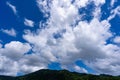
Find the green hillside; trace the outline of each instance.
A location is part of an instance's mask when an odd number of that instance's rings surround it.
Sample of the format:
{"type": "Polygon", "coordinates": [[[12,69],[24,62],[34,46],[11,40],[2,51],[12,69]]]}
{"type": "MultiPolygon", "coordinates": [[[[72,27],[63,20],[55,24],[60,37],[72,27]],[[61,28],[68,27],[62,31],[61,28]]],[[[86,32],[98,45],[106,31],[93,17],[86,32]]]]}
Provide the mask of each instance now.
{"type": "Polygon", "coordinates": [[[98,75],[86,74],[82,73],[70,72],[66,70],[58,70],[60,71],[55,70],[51,70],[45,69],[47,70],[43,69],[45,70],[40,70],[33,73],[22,76],[16,77],[4,76],[0,76],[0,80],[120,80],[120,77],[118,76],[103,75],[98,75]]]}

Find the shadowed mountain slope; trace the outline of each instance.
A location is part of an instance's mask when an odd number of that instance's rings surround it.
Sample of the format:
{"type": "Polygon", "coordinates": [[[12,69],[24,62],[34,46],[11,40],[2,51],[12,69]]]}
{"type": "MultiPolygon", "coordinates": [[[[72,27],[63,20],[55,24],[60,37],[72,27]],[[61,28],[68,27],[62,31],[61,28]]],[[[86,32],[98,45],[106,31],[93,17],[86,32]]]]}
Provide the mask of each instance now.
{"type": "Polygon", "coordinates": [[[44,70],[40,70],[26,75],[17,77],[4,76],[0,76],[0,80],[120,80],[120,77],[118,76],[113,76],[107,75],[101,74],[103,75],[97,75],[87,74],[74,72],[70,72],[66,70],[54,70],[42,69],[44,70]]]}

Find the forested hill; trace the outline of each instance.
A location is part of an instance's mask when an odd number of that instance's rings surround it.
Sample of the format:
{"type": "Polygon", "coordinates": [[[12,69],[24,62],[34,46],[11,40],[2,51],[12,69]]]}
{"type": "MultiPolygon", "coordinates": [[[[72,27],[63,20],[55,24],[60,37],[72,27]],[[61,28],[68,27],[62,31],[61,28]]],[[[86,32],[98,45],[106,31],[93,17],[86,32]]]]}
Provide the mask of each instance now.
{"type": "Polygon", "coordinates": [[[120,80],[120,76],[116,76],[104,75],[98,75],[86,74],[82,73],[70,72],[66,70],[54,70],[42,69],[44,70],[40,70],[26,75],[17,77],[4,76],[0,76],[0,80],[120,80]]]}

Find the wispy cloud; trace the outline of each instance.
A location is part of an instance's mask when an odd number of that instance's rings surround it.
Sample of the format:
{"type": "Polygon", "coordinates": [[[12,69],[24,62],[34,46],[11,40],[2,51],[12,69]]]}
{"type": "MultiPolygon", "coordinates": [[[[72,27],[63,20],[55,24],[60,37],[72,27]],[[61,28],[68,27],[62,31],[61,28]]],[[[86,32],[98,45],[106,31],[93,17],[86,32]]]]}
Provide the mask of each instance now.
{"type": "Polygon", "coordinates": [[[111,0],[111,4],[110,2],[111,7],[113,7],[115,2],[117,2],[117,0],[111,0]]]}
{"type": "Polygon", "coordinates": [[[33,21],[26,18],[24,20],[24,25],[31,27],[34,27],[34,22],[33,21]]]}
{"type": "Polygon", "coordinates": [[[7,30],[9,29],[1,29],[2,32],[11,36],[15,37],[17,35],[16,31],[12,28],[11,29],[7,30]]]}
{"type": "Polygon", "coordinates": [[[17,15],[17,11],[15,6],[8,2],[5,3],[11,8],[15,15],[16,13],[17,15]]]}
{"type": "Polygon", "coordinates": [[[109,20],[109,21],[113,19],[113,17],[114,19],[116,15],[119,15],[120,17],[120,13],[119,9],[120,11],[120,6],[115,7],[117,8],[111,10],[111,14],[108,18],[107,20],[109,20]]]}

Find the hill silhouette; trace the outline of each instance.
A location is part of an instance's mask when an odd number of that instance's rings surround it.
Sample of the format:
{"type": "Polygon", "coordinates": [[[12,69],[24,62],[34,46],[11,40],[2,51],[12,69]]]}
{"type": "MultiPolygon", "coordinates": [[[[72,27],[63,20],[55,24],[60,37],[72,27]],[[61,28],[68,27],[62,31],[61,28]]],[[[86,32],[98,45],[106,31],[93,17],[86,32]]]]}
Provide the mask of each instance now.
{"type": "Polygon", "coordinates": [[[54,70],[42,69],[44,70],[40,70],[26,75],[16,77],[6,76],[0,76],[0,80],[120,80],[120,76],[112,76],[103,74],[101,75],[95,75],[82,73],[72,72],[70,72],[66,70],[54,70]]]}

